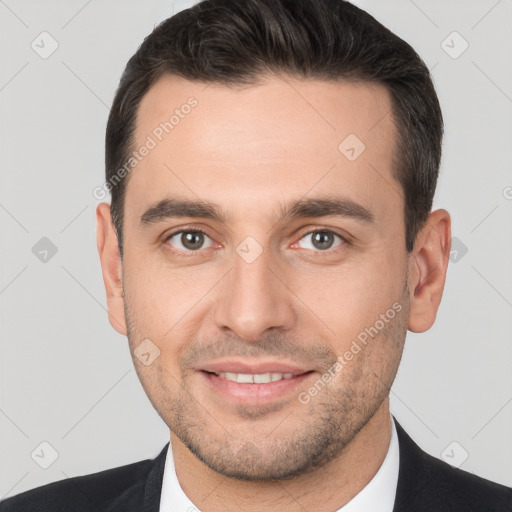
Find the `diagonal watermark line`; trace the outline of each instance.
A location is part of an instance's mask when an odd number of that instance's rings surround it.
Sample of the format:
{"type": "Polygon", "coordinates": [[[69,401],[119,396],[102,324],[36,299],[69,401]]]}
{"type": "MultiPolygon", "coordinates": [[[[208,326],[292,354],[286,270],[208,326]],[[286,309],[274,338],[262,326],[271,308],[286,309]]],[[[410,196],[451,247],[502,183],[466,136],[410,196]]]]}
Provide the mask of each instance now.
{"type": "Polygon", "coordinates": [[[92,0],[88,0],[71,18],[61,27],[61,31],[63,29],[82,12],[85,7],[90,4],[92,0]]]}
{"type": "Polygon", "coordinates": [[[122,375],[102,396],[76,423],[62,436],[61,440],[67,437],[71,431],[75,429],[78,424],[101,402],[129,373],[133,372],[132,371],[131,367],[127,372],[122,375]]]}
{"type": "Polygon", "coordinates": [[[283,284],[311,313],[335,336],[335,332],[316,314],[298,295],[279,277],[271,268],[267,266],[267,267],[274,276],[283,284]]]}
{"type": "MultiPolygon", "coordinates": [[[[336,164],[335,164],[331,166],[329,170],[322,175],[299,199],[300,202],[330,173],[336,166],[336,164]]],[[[266,233],[267,233],[273,229],[278,223],[279,222],[276,222],[268,229],[266,233]]]]}
{"type": "Polygon", "coordinates": [[[336,128],[318,111],[297,89],[285,78],[283,78],[286,83],[307,103],[335,132],[336,128]]]}
{"type": "Polygon", "coordinates": [[[289,495],[291,499],[293,499],[302,510],[306,512],[312,512],[310,511],[309,511],[295,498],[283,484],[282,482],[279,482],[280,487],[289,495]]]}
{"type": "Polygon", "coordinates": [[[415,6],[436,28],[440,29],[439,28],[439,26],[427,15],[425,11],[420,8],[413,0],[409,0],[409,2],[415,6]]]}
{"type": "Polygon", "coordinates": [[[469,232],[472,233],[488,218],[488,217],[500,206],[498,205],[492,210],[469,232]]]}
{"type": "Polygon", "coordinates": [[[29,27],[20,16],[15,13],[4,1],[5,0],[0,0],[0,3],[4,5],[20,22],[27,28],[29,28],[29,27]]]}
{"type": "Polygon", "coordinates": [[[90,205],[86,205],[68,224],[60,231],[61,234],[77,219],[89,206],[90,205]]]}
{"type": "MultiPolygon", "coordinates": [[[[401,398],[396,392],[394,392],[392,388],[389,388],[389,393],[394,395],[416,418],[437,438],[439,439],[439,436],[423,421],[421,417],[419,417],[411,407],[409,407],[407,403],[403,400],[401,398]]],[[[386,384],[375,371],[370,372],[373,374],[375,378],[377,378],[384,387],[384,388],[388,388],[386,384]]]]}
{"type": "Polygon", "coordinates": [[[226,433],[232,437],[233,437],[233,434],[226,429],[225,426],[220,423],[215,416],[212,415],[204,405],[199,402],[197,398],[178,381],[168,370],[164,368],[164,371],[170,375],[170,376],[176,383],[178,385],[211,417],[226,433]]]}
{"type": "Polygon", "coordinates": [[[78,285],[96,302],[104,311],[108,313],[108,311],[102,303],[92,295],[92,293],[88,291],[86,287],[81,284],[76,277],[73,276],[69,270],[62,265],[61,266],[61,267],[78,285]]]}
{"type": "Polygon", "coordinates": [[[484,425],[475,433],[471,439],[472,440],[476,438],[492,421],[496,418],[509,403],[512,402],[512,398],[510,398],[484,425]]]}
{"type": "Polygon", "coordinates": [[[82,285],[78,279],[72,275],[70,271],[66,269],[62,264],[61,267],[79,286],[98,304],[107,314],[111,319],[115,320],[116,324],[123,325],[123,322],[121,322],[111,313],[108,310],[102,303],[98,301],[94,295],[92,295],[91,291],[90,293],[84,285],[82,285]]]}
{"type": "MultiPolygon", "coordinates": [[[[206,496],[201,499],[200,500],[201,503],[205,503],[206,501],[214,491],[215,491],[224,483],[221,481],[213,488],[212,489],[206,496]]],[[[196,508],[195,510],[189,507],[188,512],[199,512],[196,508]]]]}
{"type": "Polygon", "coordinates": [[[220,277],[203,295],[203,296],[198,299],[166,332],[163,337],[165,338],[174,327],[183,320],[183,318],[203,300],[217,285],[228,273],[232,271],[231,267],[227,272],[220,277]]]}
{"type": "Polygon", "coordinates": [[[8,497],[12,490],[16,488],[19,484],[29,473],[30,472],[27,472],[1,497],[0,496],[0,501],[1,501],[8,497]]]}
{"type": "Polygon", "coordinates": [[[88,86],[82,78],[78,75],[63,61],[60,62],[80,81],[97,99],[109,110],[110,110],[110,108],[96,92],[88,86]]]}
{"type": "Polygon", "coordinates": [[[291,415],[293,411],[290,411],[273,429],[268,433],[267,437],[268,437],[282,424],[283,424],[286,419],[291,415]]]}
{"type": "Polygon", "coordinates": [[[482,22],[497,6],[497,5],[501,3],[501,0],[498,0],[479,20],[471,27],[471,31],[472,30],[482,22]]]}
{"type": "Polygon", "coordinates": [[[387,112],[371,127],[370,127],[368,131],[371,132],[382,120],[388,116],[391,111],[392,110],[387,110],[387,112]]]}
{"type": "Polygon", "coordinates": [[[399,196],[400,197],[402,197],[402,194],[399,188],[398,188],[393,184],[388,181],[377,169],[373,164],[369,163],[369,165],[373,170],[374,172],[378,174],[380,178],[396,192],[399,196]]]}
{"type": "Polygon", "coordinates": [[[29,439],[29,436],[13,421],[1,408],[0,411],[15,427],[28,439],[29,439]]]}
{"type": "Polygon", "coordinates": [[[491,282],[487,279],[472,265],[471,266],[476,273],[496,292],[510,307],[512,307],[512,303],[500,292],[497,289],[491,282]]]}
{"type": "Polygon", "coordinates": [[[395,397],[416,417],[435,437],[439,439],[439,435],[436,434],[413,410],[391,389],[390,392],[395,397]]]}
{"type": "Polygon", "coordinates": [[[20,73],[27,65],[28,67],[29,62],[27,61],[9,80],[1,87],[0,88],[0,92],[3,91],[4,88],[20,73]]]}
{"type": "Polygon", "coordinates": [[[26,265],[12,280],[7,283],[1,291],[0,289],[0,295],[19,277],[28,267],[30,265],[26,265]]]}
{"type": "Polygon", "coordinates": [[[473,61],[471,61],[474,66],[494,85],[510,102],[512,102],[512,98],[505,93],[501,87],[499,87],[497,83],[488,75],[473,61]]]}
{"type": "Polygon", "coordinates": [[[1,204],[0,203],[0,208],[1,208],[19,225],[26,233],[30,233],[29,232],[21,222],[10,212],[1,204]]]}
{"type": "Polygon", "coordinates": [[[166,163],[162,164],[184,185],[187,189],[199,199],[201,200],[200,196],[187,185],[166,163]]]}

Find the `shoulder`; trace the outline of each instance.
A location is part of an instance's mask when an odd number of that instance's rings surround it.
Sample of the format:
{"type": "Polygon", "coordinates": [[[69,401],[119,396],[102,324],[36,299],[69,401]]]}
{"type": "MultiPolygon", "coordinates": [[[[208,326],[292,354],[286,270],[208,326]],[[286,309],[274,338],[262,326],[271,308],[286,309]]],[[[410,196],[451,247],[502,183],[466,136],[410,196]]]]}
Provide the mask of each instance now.
{"type": "Polygon", "coordinates": [[[471,512],[512,512],[512,489],[456,468],[422,451],[397,423],[400,453],[400,465],[395,512],[429,511],[446,512],[458,511],[471,512]]]}
{"type": "Polygon", "coordinates": [[[70,478],[45,485],[22,493],[0,502],[0,512],[56,512],[65,511],[82,512],[114,510],[117,501],[128,493],[132,495],[133,499],[142,502],[143,490],[147,477],[152,467],[153,461],[149,459],[127,465],[87,475],[70,478]]]}

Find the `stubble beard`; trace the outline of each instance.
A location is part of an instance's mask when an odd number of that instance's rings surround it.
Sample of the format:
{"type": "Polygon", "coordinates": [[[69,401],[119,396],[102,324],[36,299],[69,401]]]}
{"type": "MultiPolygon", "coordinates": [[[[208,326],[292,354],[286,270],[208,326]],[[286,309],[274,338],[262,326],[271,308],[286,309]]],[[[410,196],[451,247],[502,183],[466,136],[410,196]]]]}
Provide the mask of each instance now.
{"type": "MultiPolygon", "coordinates": [[[[136,363],[137,372],[148,397],[159,414],[176,437],[201,461],[212,470],[224,476],[244,481],[261,482],[293,479],[312,472],[336,459],[379,409],[388,395],[400,361],[407,328],[408,302],[407,287],[401,300],[403,309],[354,359],[338,376],[305,406],[296,400],[290,413],[269,433],[257,435],[257,420],[276,413],[281,407],[274,405],[257,409],[241,406],[236,407],[237,417],[245,420],[243,434],[236,430],[232,422],[223,417],[216,417],[211,408],[199,403],[194,397],[194,390],[189,388],[186,376],[182,371],[181,380],[170,378],[170,373],[157,364],[150,375],[136,363]],[[371,363],[371,353],[376,345],[387,341],[390,349],[387,361],[374,370],[371,363]],[[292,428],[289,424],[290,420],[296,422],[292,428]]],[[[125,308],[130,346],[133,350],[139,339],[125,299],[125,308]]]]}

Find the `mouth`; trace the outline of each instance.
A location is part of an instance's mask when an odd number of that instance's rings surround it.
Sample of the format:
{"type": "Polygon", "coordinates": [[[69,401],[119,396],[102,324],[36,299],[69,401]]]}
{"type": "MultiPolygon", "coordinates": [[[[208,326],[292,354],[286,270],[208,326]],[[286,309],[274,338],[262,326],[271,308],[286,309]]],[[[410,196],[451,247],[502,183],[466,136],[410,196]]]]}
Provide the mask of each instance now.
{"type": "Polygon", "coordinates": [[[266,384],[296,377],[309,372],[293,373],[283,373],[278,372],[256,373],[257,374],[250,373],[220,372],[218,373],[212,372],[206,372],[228,381],[246,384],[266,384]]]}
{"type": "Polygon", "coordinates": [[[238,362],[219,362],[202,367],[198,372],[206,382],[210,390],[214,392],[217,400],[219,396],[232,403],[240,405],[267,405],[279,399],[291,398],[296,392],[298,387],[318,372],[293,365],[277,363],[269,363],[254,365],[238,362]]]}

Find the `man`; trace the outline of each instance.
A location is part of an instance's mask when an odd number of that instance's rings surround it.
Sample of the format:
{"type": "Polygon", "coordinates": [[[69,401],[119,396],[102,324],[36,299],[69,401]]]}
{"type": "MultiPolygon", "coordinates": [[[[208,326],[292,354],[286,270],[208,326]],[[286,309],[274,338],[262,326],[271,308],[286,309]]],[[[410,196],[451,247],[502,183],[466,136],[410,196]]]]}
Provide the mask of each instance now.
{"type": "Polygon", "coordinates": [[[450,467],[422,452],[389,414],[389,392],[399,364],[407,331],[424,332],[433,325],[442,296],[450,249],[450,215],[444,210],[431,211],[441,155],[442,113],[427,69],[413,49],[363,11],[343,0],[207,0],[170,18],[155,29],[127,65],[110,113],[106,142],[106,175],[113,202],[97,206],[98,242],[111,325],[128,338],[135,367],[147,395],[170,430],[170,442],[155,459],[51,484],[8,499],[0,505],[0,511],[263,511],[512,511],[512,490],[450,467]]]}

